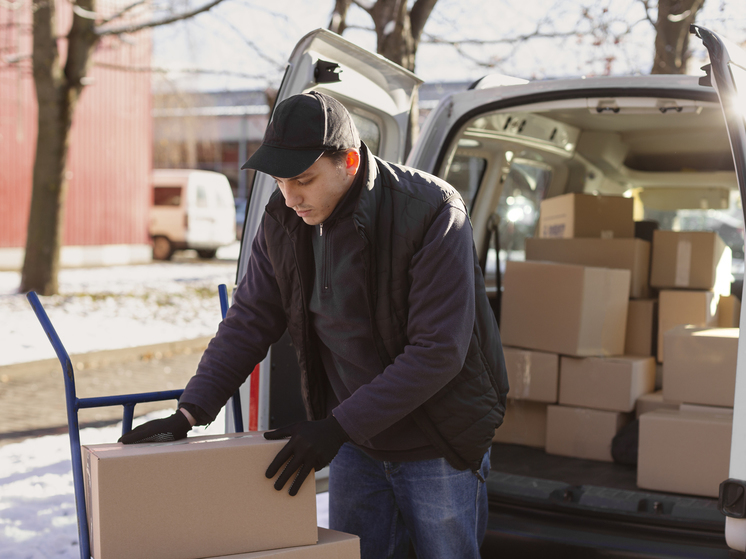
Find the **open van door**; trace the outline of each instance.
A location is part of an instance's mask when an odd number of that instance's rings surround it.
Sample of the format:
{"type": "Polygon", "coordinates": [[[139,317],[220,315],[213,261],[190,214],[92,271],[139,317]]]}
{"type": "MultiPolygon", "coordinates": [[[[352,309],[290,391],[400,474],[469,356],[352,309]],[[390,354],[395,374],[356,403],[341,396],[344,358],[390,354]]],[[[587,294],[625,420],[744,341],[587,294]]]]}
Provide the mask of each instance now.
{"type": "MultiPolygon", "coordinates": [[[[358,128],[361,138],[374,154],[390,161],[402,162],[408,133],[412,98],[422,81],[412,73],[384,58],[360,47],[325,29],[319,29],[308,34],[300,40],[291,54],[277,98],[277,103],[293,95],[314,90],[321,91],[339,100],[349,111],[358,128]]],[[[265,429],[285,424],[283,410],[269,401],[270,385],[270,374],[272,351],[260,366],[259,375],[252,373],[249,387],[241,387],[242,401],[250,401],[248,416],[243,423],[253,429],[265,429]],[[273,418],[270,423],[270,406],[273,418]]],[[[268,175],[256,172],[246,217],[237,274],[237,284],[246,273],[252,242],[269,198],[276,186],[275,181],[268,175]]],[[[294,395],[283,394],[284,407],[295,408],[294,395]]],[[[299,388],[297,398],[301,410],[299,388]]],[[[282,382],[283,386],[294,384],[282,382]]],[[[277,343],[290,343],[286,340],[277,343]]]]}
{"type": "MultiPolygon", "coordinates": [[[[732,43],[705,28],[693,24],[689,30],[701,39],[708,50],[711,63],[703,68],[708,74],[700,79],[701,85],[712,85],[716,90],[720,100],[729,137],[743,208],[746,197],[746,53],[732,43]]],[[[746,336],[739,336],[733,424],[729,473],[730,479],[720,485],[719,508],[726,517],[726,540],[729,547],[742,552],[746,551],[746,336]]],[[[742,306],[740,325],[746,325],[744,318],[746,306],[742,306]]]]}

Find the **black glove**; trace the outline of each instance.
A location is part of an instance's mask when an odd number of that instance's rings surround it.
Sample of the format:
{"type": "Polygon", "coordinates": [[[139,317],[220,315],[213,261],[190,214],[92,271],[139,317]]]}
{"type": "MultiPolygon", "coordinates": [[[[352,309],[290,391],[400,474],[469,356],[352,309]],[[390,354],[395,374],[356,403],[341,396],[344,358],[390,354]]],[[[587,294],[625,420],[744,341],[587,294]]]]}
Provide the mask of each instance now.
{"type": "Polygon", "coordinates": [[[166,418],[151,421],[141,425],[119,438],[118,442],[126,444],[132,444],[150,442],[169,442],[185,438],[188,432],[191,428],[191,424],[185,415],[179,409],[174,414],[166,418]]]}
{"type": "Polygon", "coordinates": [[[295,496],[312,469],[319,470],[328,465],[336,455],[343,444],[351,439],[332,415],[327,419],[316,421],[302,421],[286,427],[265,433],[264,437],[269,440],[277,440],[290,437],[290,440],[277,455],[266,471],[266,477],[272,479],[285,463],[289,461],[274,484],[276,490],[281,490],[295,472],[298,472],[289,490],[291,496],[295,496]]]}

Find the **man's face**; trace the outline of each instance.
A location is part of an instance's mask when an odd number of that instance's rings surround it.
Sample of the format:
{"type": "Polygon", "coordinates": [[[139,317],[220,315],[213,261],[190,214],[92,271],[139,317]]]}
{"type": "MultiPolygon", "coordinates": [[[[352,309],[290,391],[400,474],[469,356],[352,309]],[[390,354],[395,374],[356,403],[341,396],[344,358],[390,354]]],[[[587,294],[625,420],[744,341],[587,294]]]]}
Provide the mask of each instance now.
{"type": "Polygon", "coordinates": [[[285,199],[286,205],[296,211],[297,215],[308,225],[317,225],[324,222],[331,214],[336,206],[350,188],[359,165],[359,156],[356,152],[352,152],[355,156],[351,162],[349,153],[344,165],[340,165],[330,158],[324,155],[303,173],[295,177],[289,178],[280,178],[274,177],[285,199]]]}

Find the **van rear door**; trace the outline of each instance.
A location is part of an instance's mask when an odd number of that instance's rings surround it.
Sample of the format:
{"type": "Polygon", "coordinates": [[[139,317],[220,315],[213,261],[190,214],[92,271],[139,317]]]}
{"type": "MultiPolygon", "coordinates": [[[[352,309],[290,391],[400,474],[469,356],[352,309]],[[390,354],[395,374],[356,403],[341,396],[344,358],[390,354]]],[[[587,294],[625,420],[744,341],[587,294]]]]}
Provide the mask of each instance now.
{"type": "MultiPolygon", "coordinates": [[[[364,49],[325,29],[318,29],[303,37],[292,52],[277,98],[277,103],[295,94],[316,90],[334,97],[346,106],[358,128],[361,138],[373,153],[389,161],[402,162],[408,135],[412,98],[422,81],[415,75],[385,58],[364,49]]],[[[251,245],[266,204],[276,185],[271,176],[256,172],[247,211],[238,266],[236,284],[246,274],[251,245]]],[[[252,428],[265,429],[270,427],[269,376],[271,352],[260,367],[260,375],[251,374],[253,390],[246,386],[241,388],[243,402],[248,401],[250,392],[252,410],[244,423],[252,428]]],[[[291,398],[283,394],[283,407],[303,409],[299,402],[290,402],[291,398]]],[[[272,411],[273,423],[283,424],[282,413],[276,408],[272,411]]]]}
{"type": "MultiPolygon", "coordinates": [[[[712,85],[716,90],[721,104],[728,133],[742,202],[746,199],[746,54],[734,44],[703,27],[692,25],[691,32],[699,37],[709,52],[711,64],[705,67],[708,75],[701,80],[702,85],[712,85]]],[[[726,516],[726,541],[731,548],[746,552],[746,473],[746,337],[740,335],[738,350],[733,425],[729,474],[731,479],[720,487],[720,509],[726,516]]],[[[744,323],[744,314],[746,306],[742,306],[740,325],[744,323]]]]}

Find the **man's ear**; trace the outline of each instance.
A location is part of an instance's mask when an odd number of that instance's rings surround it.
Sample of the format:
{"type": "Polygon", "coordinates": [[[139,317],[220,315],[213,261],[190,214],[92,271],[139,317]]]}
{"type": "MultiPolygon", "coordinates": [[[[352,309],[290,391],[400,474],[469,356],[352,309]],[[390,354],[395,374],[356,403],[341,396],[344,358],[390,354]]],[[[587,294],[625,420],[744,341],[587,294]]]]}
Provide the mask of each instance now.
{"type": "Polygon", "coordinates": [[[345,167],[346,173],[350,176],[355,176],[360,166],[360,152],[354,149],[349,149],[345,157],[345,167]]]}

